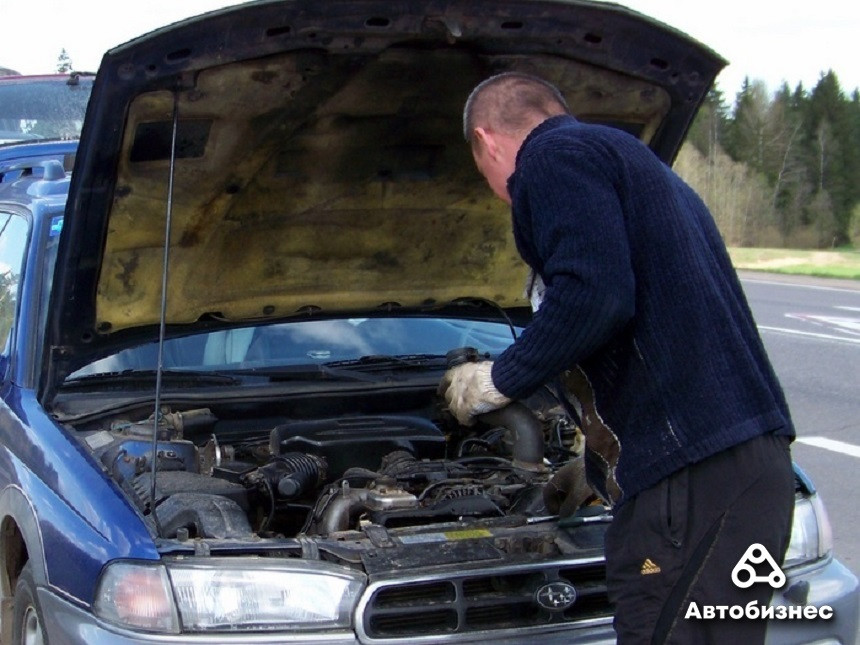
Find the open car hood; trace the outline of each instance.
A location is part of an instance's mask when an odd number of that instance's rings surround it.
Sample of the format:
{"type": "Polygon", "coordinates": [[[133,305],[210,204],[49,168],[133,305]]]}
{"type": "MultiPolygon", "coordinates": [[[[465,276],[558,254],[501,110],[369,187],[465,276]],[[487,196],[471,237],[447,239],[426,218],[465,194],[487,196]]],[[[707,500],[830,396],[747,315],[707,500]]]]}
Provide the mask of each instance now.
{"type": "Polygon", "coordinates": [[[663,159],[670,162],[724,60],[685,35],[619,5],[593,2],[468,0],[383,2],[359,0],[289,1],[247,3],[168,26],[107,52],[96,79],[77,156],[48,317],[47,388],[53,388],[73,370],[125,345],[158,337],[163,281],[166,276],[166,333],[186,333],[190,328],[321,313],[424,307],[466,297],[490,299],[503,307],[519,306],[525,272],[513,243],[508,208],[494,197],[475,168],[461,126],[463,102],[475,84],[492,74],[513,69],[537,74],[560,86],[578,118],[612,124],[639,135],[663,159]],[[168,216],[170,221],[166,272],[164,251],[168,216]]]}

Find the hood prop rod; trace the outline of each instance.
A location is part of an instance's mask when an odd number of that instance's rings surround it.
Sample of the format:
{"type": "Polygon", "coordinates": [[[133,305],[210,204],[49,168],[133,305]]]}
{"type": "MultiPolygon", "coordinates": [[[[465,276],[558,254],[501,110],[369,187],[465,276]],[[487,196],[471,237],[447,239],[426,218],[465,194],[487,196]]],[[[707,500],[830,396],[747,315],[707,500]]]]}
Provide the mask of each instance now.
{"type": "Polygon", "coordinates": [[[155,395],[155,409],[153,417],[153,426],[151,450],[151,470],[150,511],[159,536],[162,534],[155,509],[156,503],[156,487],[158,432],[160,416],[164,347],[166,331],[166,319],[170,248],[171,236],[174,182],[178,127],[179,93],[175,89],[173,97],[172,124],[166,208],[161,295],[161,303],[158,344],[155,395]]]}

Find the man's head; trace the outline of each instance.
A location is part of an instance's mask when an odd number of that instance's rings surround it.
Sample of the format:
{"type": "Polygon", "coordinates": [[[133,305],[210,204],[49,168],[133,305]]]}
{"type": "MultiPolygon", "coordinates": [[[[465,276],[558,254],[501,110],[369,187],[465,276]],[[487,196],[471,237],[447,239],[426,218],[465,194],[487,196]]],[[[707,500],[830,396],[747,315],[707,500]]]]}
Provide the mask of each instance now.
{"type": "Polygon", "coordinates": [[[465,138],[471,145],[476,164],[495,194],[508,203],[510,199],[507,189],[507,180],[513,174],[517,153],[524,139],[533,128],[550,117],[569,113],[567,105],[559,90],[544,80],[522,73],[510,72],[494,76],[480,83],[471,93],[465,105],[463,119],[465,138]]]}

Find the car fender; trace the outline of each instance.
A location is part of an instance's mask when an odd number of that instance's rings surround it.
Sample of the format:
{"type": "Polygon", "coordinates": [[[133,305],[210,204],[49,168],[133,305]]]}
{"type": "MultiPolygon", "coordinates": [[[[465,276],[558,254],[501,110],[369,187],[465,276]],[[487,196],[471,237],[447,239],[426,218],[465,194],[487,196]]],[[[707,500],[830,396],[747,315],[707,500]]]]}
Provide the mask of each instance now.
{"type": "Polygon", "coordinates": [[[22,539],[28,559],[32,561],[32,573],[37,584],[45,584],[47,580],[43,538],[34,507],[22,489],[16,485],[8,485],[0,493],[0,519],[3,529],[0,533],[0,572],[4,584],[2,591],[4,596],[11,596],[12,589],[5,583],[14,579],[18,572],[8,570],[9,565],[16,560],[10,560],[9,551],[13,547],[9,542],[18,537],[7,529],[9,522],[14,522],[22,539]]]}

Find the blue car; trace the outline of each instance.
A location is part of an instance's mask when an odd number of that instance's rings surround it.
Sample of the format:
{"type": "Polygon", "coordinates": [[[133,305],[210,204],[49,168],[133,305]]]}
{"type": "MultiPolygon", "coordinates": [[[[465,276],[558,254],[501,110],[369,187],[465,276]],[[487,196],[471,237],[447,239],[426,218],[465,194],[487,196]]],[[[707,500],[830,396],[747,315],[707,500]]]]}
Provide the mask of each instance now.
{"type": "MultiPolygon", "coordinates": [[[[462,139],[461,107],[472,86],[493,71],[524,70],[558,83],[580,118],[619,127],[638,136],[669,164],[724,60],[678,31],[617,5],[557,0],[451,0],[407,2],[266,0],[233,6],[157,30],[105,53],[86,106],[79,138],[50,149],[27,141],[0,148],[0,397],[0,641],[15,645],[361,643],[613,643],[612,608],[606,593],[603,535],[612,511],[597,500],[562,518],[544,504],[543,488],[583,447],[578,421],[549,388],[464,428],[448,412],[436,389],[450,361],[498,356],[528,324],[531,309],[521,293],[526,272],[511,237],[509,214],[485,186],[462,139]]],[[[783,568],[786,582],[773,596],[769,638],[773,643],[854,642],[858,624],[858,580],[834,557],[823,503],[799,468],[793,534],[783,568]],[[812,608],[825,618],[805,620],[812,608]]]]}

